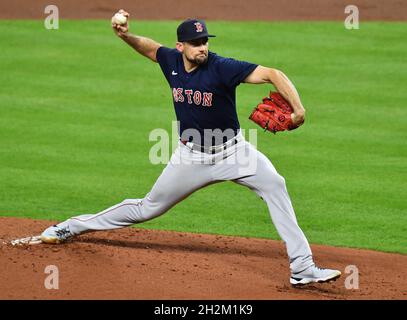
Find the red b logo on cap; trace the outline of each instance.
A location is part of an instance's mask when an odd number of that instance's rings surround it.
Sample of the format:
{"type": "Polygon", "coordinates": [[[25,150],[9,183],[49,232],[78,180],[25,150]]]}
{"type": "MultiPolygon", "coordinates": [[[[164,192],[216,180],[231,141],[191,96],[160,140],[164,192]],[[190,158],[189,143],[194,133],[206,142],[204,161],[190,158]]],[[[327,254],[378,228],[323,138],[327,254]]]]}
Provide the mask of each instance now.
{"type": "Polygon", "coordinates": [[[197,22],[193,24],[196,26],[196,32],[203,32],[203,27],[201,23],[200,22],[197,22]]]}

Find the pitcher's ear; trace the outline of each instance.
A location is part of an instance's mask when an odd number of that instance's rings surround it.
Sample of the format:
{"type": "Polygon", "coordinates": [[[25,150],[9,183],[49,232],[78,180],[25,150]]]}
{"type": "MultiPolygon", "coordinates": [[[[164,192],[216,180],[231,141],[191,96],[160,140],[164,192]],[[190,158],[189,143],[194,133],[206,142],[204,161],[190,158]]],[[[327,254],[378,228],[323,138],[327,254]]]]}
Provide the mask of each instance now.
{"type": "Polygon", "coordinates": [[[176,49],[180,52],[182,53],[184,50],[184,44],[181,42],[176,42],[176,49]]]}

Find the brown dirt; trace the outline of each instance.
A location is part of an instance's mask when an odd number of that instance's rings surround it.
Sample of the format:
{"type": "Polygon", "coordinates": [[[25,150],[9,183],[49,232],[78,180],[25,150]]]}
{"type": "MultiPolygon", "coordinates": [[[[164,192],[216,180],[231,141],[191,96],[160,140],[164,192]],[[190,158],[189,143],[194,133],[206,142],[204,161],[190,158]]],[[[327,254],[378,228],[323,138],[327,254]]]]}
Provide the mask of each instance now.
{"type": "Polygon", "coordinates": [[[93,0],[89,1],[77,0],[55,0],[51,2],[47,0],[13,0],[13,1],[0,1],[0,19],[45,19],[44,8],[51,3],[58,6],[61,18],[68,19],[110,19],[111,15],[120,8],[124,8],[131,13],[133,19],[172,19],[183,20],[188,17],[197,17],[212,20],[299,20],[344,20],[345,16],[344,9],[349,4],[357,5],[360,13],[360,21],[373,20],[394,20],[403,21],[407,20],[407,4],[405,0],[349,0],[254,0],[250,1],[244,0],[169,0],[165,1],[159,0],[121,0],[117,1],[105,0],[93,0]]]}
{"type": "MultiPolygon", "coordinates": [[[[313,285],[297,289],[290,286],[288,263],[283,242],[271,240],[148,230],[128,228],[114,231],[92,233],[78,237],[74,241],[60,245],[37,245],[18,247],[0,244],[0,299],[207,299],[403,299],[407,299],[407,279],[403,274],[407,266],[407,256],[364,250],[313,245],[312,249],[318,264],[342,270],[344,275],[334,283],[313,285]],[[346,265],[357,265],[360,275],[359,290],[345,289],[346,265]],[[59,290],[48,290],[43,285],[47,276],[44,272],[47,265],[56,265],[59,271],[59,290]]],[[[38,234],[51,223],[46,221],[14,218],[0,218],[0,243],[16,238],[38,234]]]]}

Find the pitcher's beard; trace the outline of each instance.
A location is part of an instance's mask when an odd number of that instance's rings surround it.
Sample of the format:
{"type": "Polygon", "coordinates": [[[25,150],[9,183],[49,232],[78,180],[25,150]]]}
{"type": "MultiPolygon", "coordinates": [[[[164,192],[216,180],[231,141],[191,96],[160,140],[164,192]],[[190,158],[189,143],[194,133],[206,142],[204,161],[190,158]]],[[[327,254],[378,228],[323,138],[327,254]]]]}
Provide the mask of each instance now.
{"type": "Polygon", "coordinates": [[[194,59],[189,59],[191,58],[186,57],[188,61],[196,65],[202,65],[206,63],[208,59],[208,56],[206,55],[202,57],[202,56],[195,57],[194,59]]]}

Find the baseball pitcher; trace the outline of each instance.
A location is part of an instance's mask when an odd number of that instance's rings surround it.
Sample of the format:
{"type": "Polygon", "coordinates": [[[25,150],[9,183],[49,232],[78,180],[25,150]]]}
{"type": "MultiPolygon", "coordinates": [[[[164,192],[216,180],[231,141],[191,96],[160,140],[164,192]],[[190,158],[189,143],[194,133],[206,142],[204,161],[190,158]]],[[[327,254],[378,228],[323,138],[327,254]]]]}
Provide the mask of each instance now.
{"type": "Polygon", "coordinates": [[[176,117],[179,124],[179,143],[169,162],[149,192],[142,198],[125,200],[97,214],[80,215],[48,228],[41,234],[41,240],[45,243],[59,243],[85,232],[120,228],[143,222],[158,217],[194,192],[208,185],[224,181],[231,181],[249,188],[258,194],[267,204],[271,218],[280,236],[285,243],[290,264],[291,273],[290,284],[299,285],[316,282],[327,282],[340,278],[341,272],[336,270],[318,268],[314,263],[312,253],[307,240],[299,226],[287,191],[284,178],[278,173],[269,159],[245,140],[241,132],[236,110],[236,88],[240,83],[257,84],[271,83],[278,92],[272,92],[256,108],[249,118],[271,132],[296,129],[304,123],[305,111],[295,88],[288,78],[279,70],[220,56],[208,50],[208,39],[215,36],[208,33],[205,22],[197,19],[187,19],[178,26],[176,48],[168,48],[151,39],[129,33],[128,13],[121,9],[112,19],[112,27],[115,34],[141,55],[159,64],[171,90],[176,117]]]}

